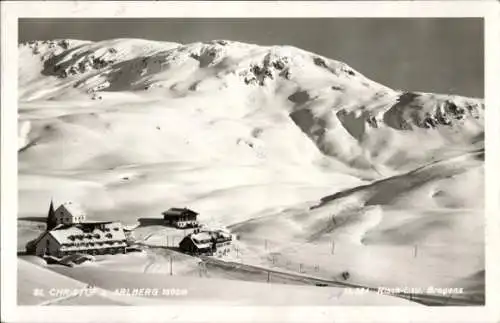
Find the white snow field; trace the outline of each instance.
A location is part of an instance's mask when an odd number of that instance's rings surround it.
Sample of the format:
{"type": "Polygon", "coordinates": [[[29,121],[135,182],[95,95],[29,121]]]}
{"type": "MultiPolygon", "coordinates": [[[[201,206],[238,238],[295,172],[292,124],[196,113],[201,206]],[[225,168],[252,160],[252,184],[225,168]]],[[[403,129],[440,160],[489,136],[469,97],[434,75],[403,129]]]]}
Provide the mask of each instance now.
{"type": "MultiPolygon", "coordinates": [[[[104,290],[158,285],[189,289],[192,297],[162,298],[108,296],[54,300],[59,304],[121,303],[134,304],[199,301],[239,304],[413,304],[409,301],[374,293],[332,299],[329,295],[339,287],[315,287],[311,280],[299,281],[298,275],[377,288],[464,288],[462,293],[453,296],[473,305],[484,302],[484,106],[483,99],[390,89],[367,78],[344,63],[289,46],[268,47],[223,40],[187,45],[136,39],[119,39],[97,42],[73,40],[36,41],[19,45],[19,181],[18,250],[42,231],[51,197],[56,204],[69,200],[83,204],[91,220],[116,220],[136,228],[133,233],[144,244],[152,246],[144,252],[110,257],[74,268],[37,264],[19,260],[19,304],[39,304],[30,291],[46,275],[46,284],[61,286],[94,285],[104,290]],[[224,259],[206,260],[206,270],[200,270],[199,259],[178,253],[174,248],[185,232],[161,226],[162,210],[186,206],[200,213],[199,220],[206,225],[227,227],[237,238],[231,255],[224,259]],[[171,256],[174,262],[173,276],[169,276],[171,256]]],[[[450,294],[441,301],[447,305],[450,294]]]]}

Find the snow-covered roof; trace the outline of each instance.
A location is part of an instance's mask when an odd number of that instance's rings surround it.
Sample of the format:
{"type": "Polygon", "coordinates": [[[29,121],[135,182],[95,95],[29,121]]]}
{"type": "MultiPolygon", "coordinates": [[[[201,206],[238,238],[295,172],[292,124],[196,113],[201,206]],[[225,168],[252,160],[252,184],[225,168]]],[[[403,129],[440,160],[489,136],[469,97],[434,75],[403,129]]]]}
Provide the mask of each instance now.
{"type": "Polygon", "coordinates": [[[128,225],[122,225],[124,231],[132,231],[138,227],[140,225],[138,224],[130,224],[128,225]]]}
{"type": "Polygon", "coordinates": [[[198,241],[209,240],[211,239],[211,235],[207,232],[201,232],[190,235],[192,238],[198,240],[198,241]]]}
{"type": "Polygon", "coordinates": [[[70,201],[69,201],[62,204],[60,205],[58,209],[61,207],[64,207],[71,215],[76,216],[85,216],[86,214],[84,210],[81,205],[78,204],[70,201]]]}
{"type": "Polygon", "coordinates": [[[189,235],[191,239],[196,246],[201,249],[206,248],[211,248],[212,238],[210,234],[206,232],[202,232],[198,233],[189,235]]]}
{"type": "Polygon", "coordinates": [[[101,243],[115,241],[121,241],[126,239],[121,223],[117,222],[113,222],[109,223],[83,223],[72,225],[60,225],[49,232],[54,238],[57,241],[62,245],[73,245],[76,243],[101,243]]]}
{"type": "Polygon", "coordinates": [[[232,240],[232,236],[231,233],[225,230],[220,228],[218,229],[209,229],[205,228],[203,229],[202,229],[201,233],[206,233],[209,235],[218,242],[222,240],[223,241],[232,240]]]}

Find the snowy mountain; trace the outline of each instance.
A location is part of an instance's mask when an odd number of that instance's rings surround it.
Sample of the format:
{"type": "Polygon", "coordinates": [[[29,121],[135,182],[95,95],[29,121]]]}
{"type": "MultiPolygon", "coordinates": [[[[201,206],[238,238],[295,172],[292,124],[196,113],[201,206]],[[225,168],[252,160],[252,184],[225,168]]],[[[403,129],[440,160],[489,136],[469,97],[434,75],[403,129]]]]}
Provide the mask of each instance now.
{"type": "MultiPolygon", "coordinates": [[[[291,46],[263,46],[223,40],[204,43],[182,44],[135,39],[115,39],[97,42],[73,40],[35,41],[19,45],[19,219],[37,215],[51,197],[78,200],[100,219],[120,219],[125,223],[135,223],[140,216],[155,217],[170,206],[187,205],[199,211],[205,222],[224,225],[240,236],[241,250],[248,250],[245,261],[268,265],[268,241],[282,258],[283,263],[273,261],[273,267],[290,263],[321,264],[319,274],[332,277],[347,269],[357,281],[372,285],[451,284],[463,279],[484,277],[483,225],[484,103],[482,99],[391,89],[367,78],[346,64],[291,46]],[[333,263],[330,250],[333,240],[340,248],[333,263]],[[421,249],[419,258],[412,259],[414,245],[421,249]],[[398,273],[388,270],[388,265],[398,269],[398,273]]],[[[20,221],[20,240],[27,234],[26,221],[20,221]]]]}
{"type": "MultiPolygon", "coordinates": [[[[255,119],[256,115],[264,114],[281,119],[282,123],[297,126],[323,154],[360,168],[375,167],[403,167],[414,162],[442,153],[442,147],[451,145],[476,144],[482,136],[484,106],[481,100],[445,95],[396,91],[369,80],[346,64],[291,47],[268,47],[225,41],[184,45],[129,39],[121,39],[96,43],[66,40],[47,42],[34,42],[20,45],[20,100],[29,104],[38,101],[80,100],[84,102],[89,99],[112,100],[121,92],[151,100],[207,97],[207,100],[225,98],[214,107],[199,108],[208,115],[216,109],[227,115],[241,113],[245,119],[255,119]],[[426,144],[416,149],[407,149],[413,143],[428,139],[426,144]],[[233,107],[225,109],[221,105],[226,105],[230,100],[233,107]]],[[[249,144],[267,133],[265,127],[257,127],[239,141],[249,144]]]]}

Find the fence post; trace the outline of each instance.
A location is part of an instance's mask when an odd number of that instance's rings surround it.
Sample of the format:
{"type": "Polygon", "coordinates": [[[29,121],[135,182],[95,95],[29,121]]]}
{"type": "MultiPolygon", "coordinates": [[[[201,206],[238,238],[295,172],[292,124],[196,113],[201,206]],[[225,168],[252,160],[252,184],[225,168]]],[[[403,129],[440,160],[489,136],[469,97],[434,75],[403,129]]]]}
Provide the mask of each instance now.
{"type": "Polygon", "coordinates": [[[170,256],[170,274],[172,277],[173,273],[173,256],[170,256]]]}
{"type": "Polygon", "coordinates": [[[414,258],[416,258],[418,253],[418,245],[414,245],[414,258]]]}
{"type": "Polygon", "coordinates": [[[199,269],[199,273],[200,277],[203,277],[205,274],[205,278],[207,276],[207,272],[206,263],[202,260],[198,263],[199,269]]]}
{"type": "Polygon", "coordinates": [[[334,240],[332,240],[331,247],[331,254],[333,255],[335,252],[335,244],[334,240]]]}
{"type": "Polygon", "coordinates": [[[452,294],[450,293],[448,297],[447,297],[444,305],[448,305],[449,301],[452,299],[452,294]]]}

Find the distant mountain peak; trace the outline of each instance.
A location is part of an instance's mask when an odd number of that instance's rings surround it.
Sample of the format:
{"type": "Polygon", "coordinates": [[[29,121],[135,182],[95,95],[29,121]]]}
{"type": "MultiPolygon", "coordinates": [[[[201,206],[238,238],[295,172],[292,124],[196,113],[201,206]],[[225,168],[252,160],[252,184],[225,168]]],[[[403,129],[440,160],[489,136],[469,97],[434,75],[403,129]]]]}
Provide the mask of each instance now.
{"type": "Polygon", "coordinates": [[[242,101],[260,97],[264,100],[281,100],[295,123],[327,154],[338,154],[331,146],[326,129],[340,125],[357,141],[363,142],[369,130],[388,127],[399,131],[461,127],[469,120],[473,122],[466,128],[475,133],[480,130],[484,107],[483,101],[457,96],[394,90],[367,78],[343,62],[331,59],[291,46],[262,46],[227,40],[216,40],[186,44],[123,38],[96,42],[63,39],[47,41],[36,41],[20,44],[20,95],[23,100],[73,98],[78,95],[84,99],[106,99],[107,93],[123,92],[156,97],[170,96],[185,97],[194,94],[219,95],[223,96],[238,92],[242,101]]]}

